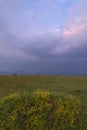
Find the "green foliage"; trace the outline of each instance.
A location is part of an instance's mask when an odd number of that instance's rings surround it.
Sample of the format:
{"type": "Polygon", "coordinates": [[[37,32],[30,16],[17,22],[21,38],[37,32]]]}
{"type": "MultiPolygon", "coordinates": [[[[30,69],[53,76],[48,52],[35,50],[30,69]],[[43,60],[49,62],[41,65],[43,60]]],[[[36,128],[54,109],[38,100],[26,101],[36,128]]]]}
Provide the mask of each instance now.
{"type": "Polygon", "coordinates": [[[0,102],[0,130],[74,130],[79,128],[80,129],[82,125],[81,119],[79,117],[80,113],[80,103],[78,99],[72,96],[62,97],[55,96],[51,94],[52,93],[45,91],[41,91],[39,90],[37,91],[31,95],[25,94],[21,95],[17,94],[13,94],[7,97],[0,102]]]}

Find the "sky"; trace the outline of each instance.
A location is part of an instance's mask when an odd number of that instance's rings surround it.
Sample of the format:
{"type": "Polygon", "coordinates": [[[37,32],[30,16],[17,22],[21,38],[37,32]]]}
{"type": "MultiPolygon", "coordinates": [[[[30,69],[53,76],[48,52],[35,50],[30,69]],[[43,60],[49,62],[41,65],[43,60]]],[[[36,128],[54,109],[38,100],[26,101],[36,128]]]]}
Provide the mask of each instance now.
{"type": "Polygon", "coordinates": [[[55,75],[87,75],[87,0],[0,0],[0,74],[6,73],[9,74],[13,73],[24,74],[28,74],[55,75]]]}

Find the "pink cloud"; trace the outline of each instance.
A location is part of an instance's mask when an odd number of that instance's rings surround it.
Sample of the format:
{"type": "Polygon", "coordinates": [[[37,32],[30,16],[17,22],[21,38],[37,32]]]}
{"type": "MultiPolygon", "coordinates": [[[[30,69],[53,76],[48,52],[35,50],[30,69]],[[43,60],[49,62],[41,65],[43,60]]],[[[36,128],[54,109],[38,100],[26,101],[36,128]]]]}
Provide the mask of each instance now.
{"type": "Polygon", "coordinates": [[[84,31],[87,26],[87,24],[83,24],[79,25],[73,25],[68,28],[70,29],[64,28],[63,33],[64,37],[66,37],[74,35],[83,31],[83,29],[84,31]]]}

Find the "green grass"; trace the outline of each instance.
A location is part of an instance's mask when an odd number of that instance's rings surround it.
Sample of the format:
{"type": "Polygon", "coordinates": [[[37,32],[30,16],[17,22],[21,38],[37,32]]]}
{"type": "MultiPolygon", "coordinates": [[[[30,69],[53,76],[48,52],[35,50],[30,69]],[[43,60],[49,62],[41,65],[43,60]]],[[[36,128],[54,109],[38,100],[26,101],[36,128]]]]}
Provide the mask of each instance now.
{"type": "Polygon", "coordinates": [[[66,77],[62,76],[0,76],[0,98],[2,98],[9,95],[10,94],[17,92],[22,93],[26,92],[29,93],[30,93],[37,90],[38,89],[42,89],[48,91],[50,91],[56,95],[60,95],[63,94],[65,95],[70,94],[74,95],[78,97],[84,101],[87,101],[86,98],[87,100],[87,77],[72,77],[64,76],[66,77]]]}
{"type": "MultiPolygon", "coordinates": [[[[0,76],[0,99],[1,101],[10,95],[14,94],[15,93],[19,93],[20,95],[27,94],[32,95],[32,93],[38,90],[42,90],[51,92],[54,96],[60,97],[62,96],[66,97],[67,95],[71,95],[79,99],[81,103],[81,109],[82,113],[81,114],[85,117],[82,119],[85,123],[86,124],[87,122],[86,123],[87,119],[87,77],[78,77],[62,76],[0,76]]],[[[86,130],[87,130],[87,126],[86,125],[85,129],[86,130]]],[[[83,130],[84,130],[84,128],[82,129],[83,130]]]]}

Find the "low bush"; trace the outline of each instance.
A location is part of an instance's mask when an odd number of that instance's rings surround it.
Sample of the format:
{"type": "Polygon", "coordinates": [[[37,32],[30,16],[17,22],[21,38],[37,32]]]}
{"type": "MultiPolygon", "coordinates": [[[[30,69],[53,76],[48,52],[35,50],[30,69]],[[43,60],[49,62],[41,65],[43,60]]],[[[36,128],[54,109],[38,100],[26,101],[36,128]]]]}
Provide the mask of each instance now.
{"type": "Polygon", "coordinates": [[[80,116],[80,104],[78,100],[74,97],[70,96],[64,97],[58,97],[53,95],[49,92],[43,91],[36,91],[36,92],[32,94],[32,96],[27,94],[21,95],[17,94],[13,94],[7,97],[0,102],[0,130],[74,130],[82,127],[82,123],[79,114],[80,116]]]}

